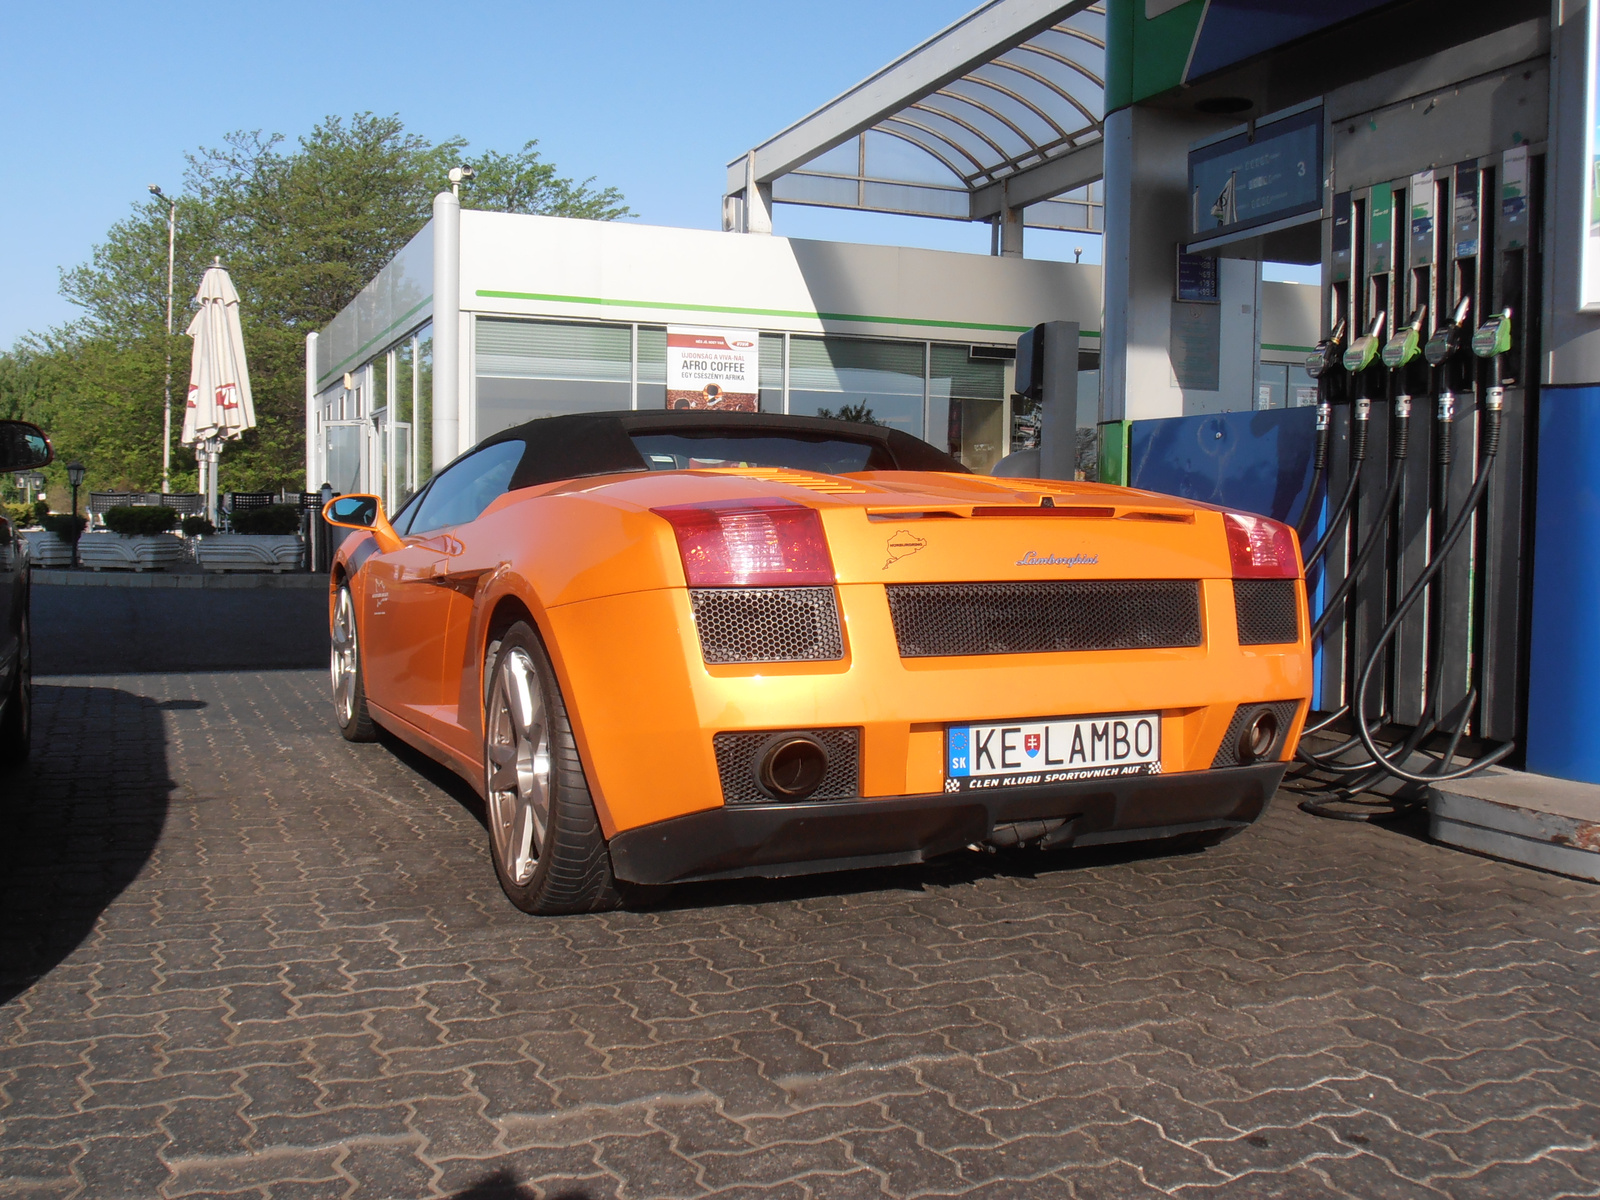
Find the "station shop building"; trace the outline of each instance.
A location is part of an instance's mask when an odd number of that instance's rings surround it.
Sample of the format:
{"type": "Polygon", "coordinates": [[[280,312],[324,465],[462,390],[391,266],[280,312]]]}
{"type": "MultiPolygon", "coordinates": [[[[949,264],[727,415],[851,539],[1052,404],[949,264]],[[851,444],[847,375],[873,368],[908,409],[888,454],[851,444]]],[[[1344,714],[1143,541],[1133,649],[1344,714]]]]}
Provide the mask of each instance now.
{"type": "MultiPolygon", "coordinates": [[[[877,419],[949,450],[975,470],[988,471],[1032,433],[1013,396],[1017,337],[1041,320],[1071,320],[1080,328],[1077,425],[1086,449],[1079,467],[1093,473],[1100,400],[1098,345],[1103,301],[1100,266],[1047,260],[475,211],[445,193],[436,199],[434,217],[329,326],[307,338],[306,488],[377,492],[396,506],[434,471],[486,436],[529,419],[569,412],[664,407],[666,395],[666,332],[669,325],[744,328],[760,342],[760,409],[804,415],[865,408],[877,419]]],[[[1215,389],[1184,394],[1184,411],[1200,412],[1313,403],[1302,360],[1315,341],[1316,288],[1262,282],[1252,273],[1240,302],[1222,316],[1220,352],[1227,374],[1215,389]]]]}

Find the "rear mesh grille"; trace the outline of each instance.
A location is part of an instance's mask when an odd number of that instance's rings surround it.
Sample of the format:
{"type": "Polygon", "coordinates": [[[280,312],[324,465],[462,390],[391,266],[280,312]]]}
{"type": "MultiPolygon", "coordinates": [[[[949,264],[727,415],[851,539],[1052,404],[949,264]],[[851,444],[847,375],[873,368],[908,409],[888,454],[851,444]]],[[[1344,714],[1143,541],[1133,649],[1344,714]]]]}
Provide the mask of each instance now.
{"type": "Polygon", "coordinates": [[[1238,706],[1211,764],[1213,768],[1239,766],[1238,739],[1249,719],[1261,709],[1271,710],[1277,720],[1278,735],[1269,751],[1259,761],[1275,761],[1281,753],[1285,738],[1299,706],[1298,700],[1238,706]]]}
{"type": "Polygon", "coordinates": [[[918,657],[1186,647],[1201,645],[1199,582],[1191,580],[1138,581],[1049,581],[1014,583],[916,584],[886,585],[901,657],[918,657]]]}
{"type": "Polygon", "coordinates": [[[1233,587],[1239,645],[1284,644],[1298,642],[1298,622],[1295,580],[1235,580],[1233,587]]]}
{"type": "Polygon", "coordinates": [[[802,733],[818,739],[828,751],[828,766],[822,784],[807,800],[825,800],[851,798],[859,795],[859,728],[834,728],[812,730],[739,732],[717,733],[713,739],[724,803],[728,805],[775,802],[756,782],[756,756],[761,747],[780,733],[802,733]]]}
{"type": "Polygon", "coordinates": [[[803,588],[773,588],[691,589],[690,600],[705,662],[719,664],[804,661],[832,661],[844,658],[836,598],[832,587],[803,588]]]}

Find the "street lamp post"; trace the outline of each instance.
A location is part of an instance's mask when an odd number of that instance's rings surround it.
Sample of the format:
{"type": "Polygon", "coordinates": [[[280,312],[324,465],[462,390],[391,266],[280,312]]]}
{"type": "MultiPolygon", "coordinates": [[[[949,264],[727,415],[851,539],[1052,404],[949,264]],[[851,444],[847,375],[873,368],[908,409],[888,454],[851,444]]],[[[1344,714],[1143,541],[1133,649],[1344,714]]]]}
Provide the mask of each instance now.
{"type": "Polygon", "coordinates": [[[80,461],[74,460],[67,465],[68,480],[72,490],[72,551],[71,566],[77,568],[79,561],[79,553],[78,542],[81,531],[77,526],[78,508],[78,493],[86,474],[86,469],[80,461]]]}
{"type": "Polygon", "coordinates": [[[175,223],[176,203],[175,199],[165,196],[158,184],[149,184],[149,190],[154,197],[167,202],[169,207],[168,220],[168,231],[169,235],[166,310],[166,365],[163,428],[162,469],[162,494],[170,493],[170,460],[172,412],[171,397],[172,370],[171,363],[171,341],[173,334],[173,306],[175,251],[175,223]]]}

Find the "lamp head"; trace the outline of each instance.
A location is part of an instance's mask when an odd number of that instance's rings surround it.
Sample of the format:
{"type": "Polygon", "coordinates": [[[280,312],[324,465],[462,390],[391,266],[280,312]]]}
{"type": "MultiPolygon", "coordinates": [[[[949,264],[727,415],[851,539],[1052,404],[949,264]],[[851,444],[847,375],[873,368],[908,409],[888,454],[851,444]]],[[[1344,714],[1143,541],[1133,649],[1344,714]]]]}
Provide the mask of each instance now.
{"type": "Polygon", "coordinates": [[[74,488],[81,486],[86,475],[86,468],[80,461],[74,460],[67,465],[67,472],[70,486],[74,488]]]}
{"type": "Polygon", "coordinates": [[[148,190],[153,196],[162,197],[163,193],[160,186],[152,183],[148,185],[148,190]]]}

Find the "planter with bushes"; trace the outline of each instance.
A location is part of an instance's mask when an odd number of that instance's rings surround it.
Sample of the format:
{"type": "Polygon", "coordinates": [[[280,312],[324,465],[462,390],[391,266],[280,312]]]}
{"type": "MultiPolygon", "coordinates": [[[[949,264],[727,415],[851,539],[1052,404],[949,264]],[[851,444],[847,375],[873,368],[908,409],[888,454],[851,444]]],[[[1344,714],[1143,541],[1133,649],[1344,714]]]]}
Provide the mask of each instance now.
{"type": "Polygon", "coordinates": [[[275,572],[298,569],[302,562],[301,513],[295,505],[272,505],[238,512],[231,517],[232,533],[203,533],[194,540],[196,560],[207,570],[267,570],[275,572]]]}
{"type": "Polygon", "coordinates": [[[87,525],[87,517],[81,515],[75,518],[69,514],[50,514],[46,512],[35,517],[41,528],[25,531],[24,536],[28,543],[32,565],[36,567],[69,567],[72,560],[72,542],[87,525]]]}
{"type": "Polygon", "coordinates": [[[178,522],[178,514],[174,509],[163,506],[127,506],[110,509],[103,517],[108,531],[87,533],[79,539],[79,564],[93,569],[122,569],[145,570],[163,569],[180,563],[184,556],[183,540],[170,532],[178,522]]]}

